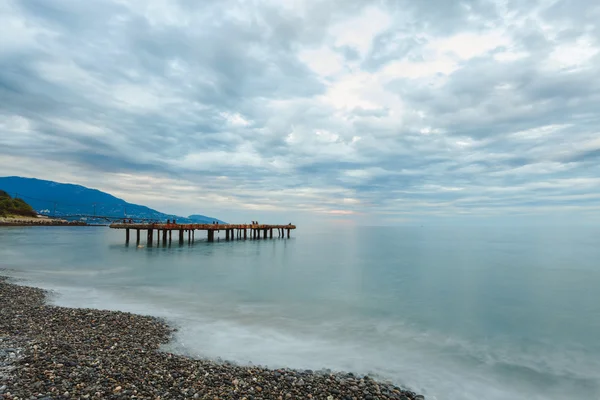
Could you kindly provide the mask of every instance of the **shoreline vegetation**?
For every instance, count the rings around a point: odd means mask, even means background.
[[[70,221],[40,216],[37,213],[27,202],[17,197],[11,197],[6,191],[0,190],[0,226],[86,226],[87,223],[80,221]]]
[[[48,305],[46,301],[48,292],[42,289],[14,284],[8,278],[0,276],[0,399],[62,399],[71,398],[94,399],[235,399],[258,400],[265,399],[382,400],[386,399],[407,400],[424,400],[422,396],[393,385],[350,373],[336,373],[326,370],[316,372],[285,369],[273,369],[257,366],[240,366],[227,362],[194,359],[162,351],[160,347],[171,339],[175,330],[158,318],[116,311],[68,308]]]

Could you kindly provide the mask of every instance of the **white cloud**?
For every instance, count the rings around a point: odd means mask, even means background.
[[[237,113],[222,112],[220,115],[227,121],[227,123],[233,126],[237,126],[244,127],[250,125],[250,121],[244,118],[241,114]]]
[[[358,51],[363,58],[371,47],[373,39],[379,34],[385,31],[391,25],[391,18],[386,12],[374,6],[370,6],[363,10],[359,14],[339,22],[330,28],[330,34],[334,37],[334,46],[348,46]]]
[[[592,38],[588,36],[582,36],[571,42],[558,44],[553,50],[549,57],[549,67],[559,69],[569,69],[591,67],[590,63],[593,58],[599,53],[600,49],[594,42]]]
[[[442,56],[456,56],[462,60],[467,60],[475,57],[480,56],[497,48],[511,45],[510,41],[504,32],[497,31],[480,33],[470,32],[460,33],[450,37],[444,38],[437,38],[430,41],[427,47],[429,51],[432,51]]]
[[[342,57],[338,52],[326,47],[322,47],[317,49],[304,49],[299,54],[299,58],[310,68],[316,73],[324,77],[328,77],[340,73],[344,68],[344,61]]]

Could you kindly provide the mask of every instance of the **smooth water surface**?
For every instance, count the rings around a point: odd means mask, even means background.
[[[198,238],[194,244],[147,247],[134,244],[124,245],[124,232],[101,227],[50,227],[0,228],[0,267],[11,269],[2,273],[24,279],[30,284],[57,290],[54,302],[59,305],[116,309],[166,317],[180,329],[169,350],[199,357],[217,358],[244,363],[314,369],[327,368],[373,374],[425,394],[428,399],[599,399],[600,391],[600,229],[435,228],[431,227],[359,228],[347,225],[333,229],[299,229],[288,239],[207,242]]]

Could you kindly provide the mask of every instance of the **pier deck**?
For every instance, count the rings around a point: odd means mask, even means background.
[[[290,238],[290,231],[296,229],[295,225],[236,224],[190,224],[158,223],[143,224],[122,222],[110,224],[110,229],[125,229],[126,233],[126,242],[130,242],[130,230],[136,230],[136,242],[140,243],[140,232],[146,230],[147,242],[150,246],[154,240],[154,231],[156,231],[157,239],[157,245],[162,239],[163,243],[171,242],[173,230],[178,232],[179,239],[180,244],[184,242],[186,232],[188,237],[188,242],[193,242],[195,238],[195,231],[207,231],[207,239],[210,243],[215,240],[215,232],[225,231],[225,240],[244,239],[261,239],[261,233],[263,239],[273,238],[273,231],[277,229],[278,237],[284,238],[285,237]]]

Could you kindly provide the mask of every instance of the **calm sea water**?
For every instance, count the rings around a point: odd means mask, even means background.
[[[377,375],[425,394],[428,399],[600,399],[600,229],[500,228],[433,228],[429,227],[361,228],[342,226],[334,228],[300,229],[289,239],[208,243],[201,239],[190,245],[150,248],[124,244],[124,233],[100,227],[0,228],[0,267],[12,269],[3,273],[58,291],[52,300],[58,305],[115,309],[166,317],[180,329],[169,350],[195,356],[280,367],[344,370]]]

